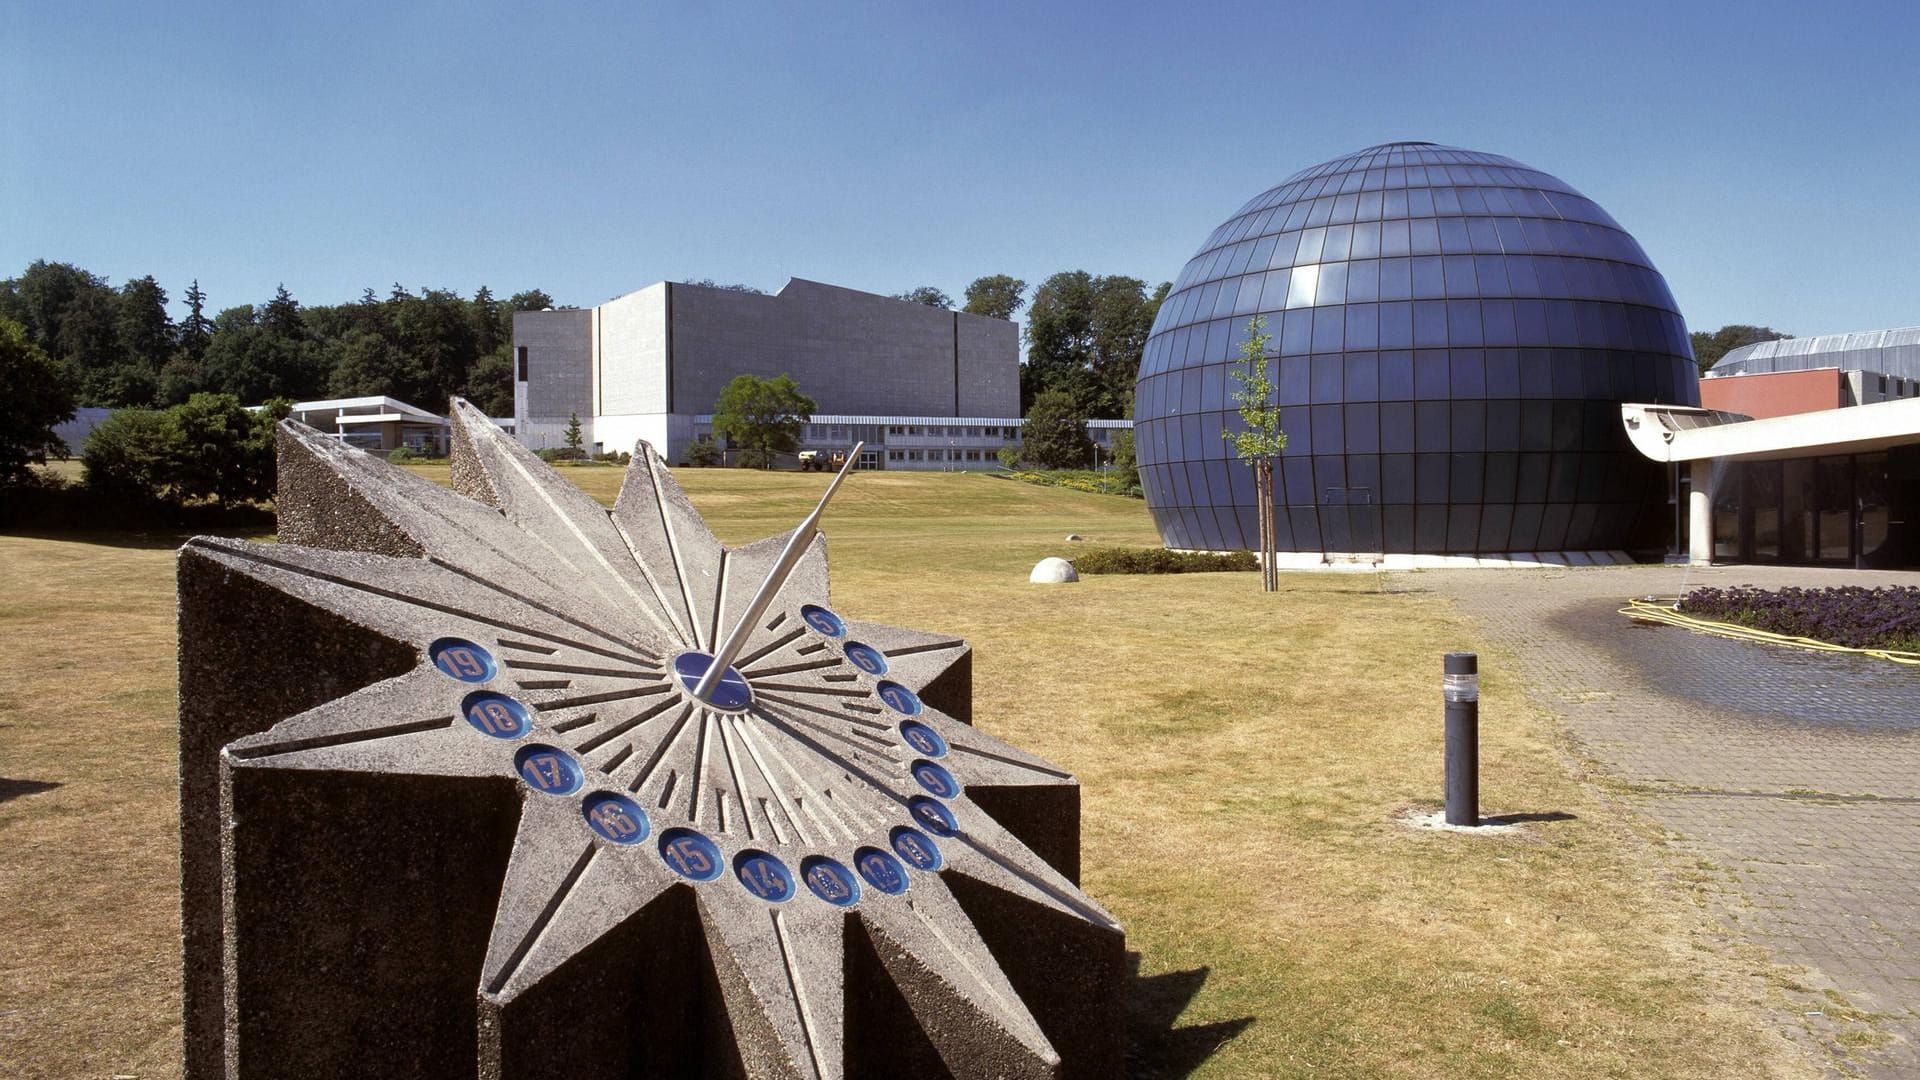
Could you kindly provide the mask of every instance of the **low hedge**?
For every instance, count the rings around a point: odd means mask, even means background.
[[[1138,483],[1128,479],[1127,475],[1116,471],[1100,472],[1088,469],[1032,470],[1004,469],[987,475],[1042,486],[1060,487],[1087,493],[1142,498],[1144,493]]]
[[[1242,551],[1219,554],[1178,552],[1162,548],[1142,548],[1106,547],[1088,549],[1077,553],[1070,561],[1079,574],[1169,574],[1258,570],[1259,563],[1254,553]]]

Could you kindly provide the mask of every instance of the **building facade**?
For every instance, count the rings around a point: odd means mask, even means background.
[[[822,420],[878,418],[883,427],[910,418],[915,426],[970,427],[1006,424],[1019,414],[1018,330],[1013,323],[794,278],[773,296],[664,281],[589,309],[515,313],[515,434],[532,448],[561,446],[571,417],[578,416],[588,451],[629,451],[642,438],[676,462],[709,421],[723,387],[741,373],[766,378],[788,375],[818,404]]]
[[[294,403],[291,410],[291,418],[335,437],[356,448],[372,451],[390,451],[403,447],[426,456],[445,456],[448,451],[450,424],[445,417],[387,396],[366,396]]]
[[[1702,407],[1761,418],[1920,396],[1920,326],[1884,330],[1852,332],[1760,342],[1731,350],[1705,374],[1701,386]]]
[[[1372,147],[1304,170],[1247,202],[1206,239],[1178,277],[1147,342],[1136,391],[1136,445],[1146,497],[1163,540],[1174,548],[1254,548],[1256,510],[1249,470],[1235,462],[1221,432],[1238,427],[1231,374],[1252,317],[1265,317],[1287,446],[1276,475],[1280,550],[1308,554],[1489,555],[1659,547],[1664,478],[1628,445],[1618,417],[1622,402],[1698,404],[1698,387],[1686,327],[1666,284],[1638,243],[1600,207],[1554,177],[1506,157],[1415,142]]]
[[[1644,456],[1669,465],[1676,494],[1670,555],[1698,564],[1725,562],[1900,568],[1920,567],[1920,327],[1763,342],[1731,351],[1702,379],[1700,409],[1629,405],[1622,410],[1629,437]]]
[[[843,453],[855,443],[865,443],[857,468],[929,471],[982,471],[1000,468],[998,455],[1003,448],[1019,448],[1023,421],[1017,417],[928,417],[833,415],[815,414],[801,432],[798,451],[817,450],[830,456]],[[1093,468],[1100,469],[1111,463],[1113,436],[1133,428],[1130,420],[1091,420],[1087,422],[1087,435],[1094,452]],[[694,437],[712,435],[712,415],[694,417]]]

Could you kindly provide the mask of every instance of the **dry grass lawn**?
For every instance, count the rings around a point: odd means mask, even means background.
[[[1809,1066],[1765,1027],[1761,983],[1710,944],[1708,920],[1593,790],[1570,776],[1553,727],[1523,705],[1520,687],[1496,669],[1485,684],[1483,800],[1488,813],[1570,814],[1505,840],[1411,831],[1396,819],[1435,804],[1440,784],[1439,653],[1476,645],[1464,619],[1408,576],[1384,593],[1372,578],[1287,576],[1281,594],[1261,596],[1253,574],[1088,579],[1074,587],[1028,587],[1025,572],[1075,531],[1094,542],[1151,544],[1154,534],[1142,503],[964,475],[861,474],[839,495],[827,521],[838,607],[855,616],[965,634],[976,645],[976,722],[1077,772],[1084,785],[1085,886],[1126,924],[1142,972],[1134,991],[1135,1073],[1147,1077],[1692,1077],[1812,1075]],[[103,539],[0,537],[0,905],[12,922],[0,954],[0,1077],[174,1077],[178,1037],[172,551]],[[790,527],[826,482],[820,476],[689,470],[681,478],[724,540],[742,542]],[[571,468],[567,475],[604,502],[616,494],[619,469]]]

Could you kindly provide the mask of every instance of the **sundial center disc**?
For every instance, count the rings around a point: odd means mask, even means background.
[[[753,696],[749,684],[736,668],[729,666],[713,689],[710,700],[702,702],[706,707],[729,712],[742,712],[752,704]],[[713,657],[709,652],[689,651],[674,657],[672,664],[677,679],[687,694],[692,696],[697,686],[713,663]]]

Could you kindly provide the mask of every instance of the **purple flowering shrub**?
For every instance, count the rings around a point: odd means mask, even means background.
[[[1790,636],[1810,638],[1847,647],[1920,651],[1920,586],[1867,588],[1858,586],[1819,588],[1790,587],[1776,590],[1737,586],[1728,588],[1697,588],[1682,597],[1678,610],[1688,614]]]

